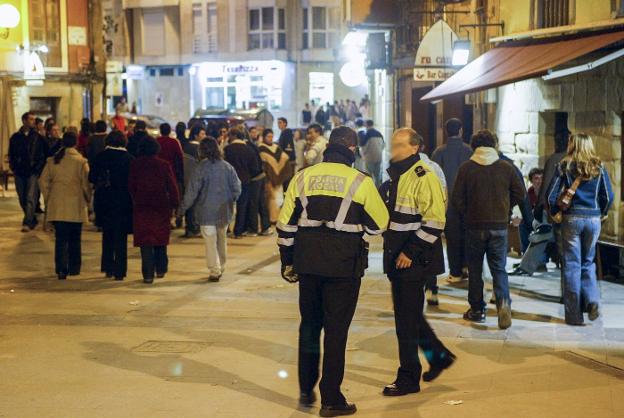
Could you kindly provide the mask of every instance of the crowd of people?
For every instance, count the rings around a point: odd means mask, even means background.
[[[450,284],[468,280],[468,309],[462,317],[471,322],[486,322],[487,307],[484,295],[484,269],[492,275],[499,329],[507,329],[513,324],[507,265],[509,223],[520,226],[524,255],[512,274],[533,274],[552,258],[561,269],[566,324],[583,325],[585,311],[592,322],[600,316],[600,294],[596,279],[595,250],[602,223],[614,198],[610,179],[595,151],[590,135],[563,131],[556,134],[556,150],[543,167],[530,170],[528,191],[522,173],[499,149],[496,134],[482,129],[464,143],[462,121],[453,118],[445,123],[447,142],[427,156],[422,137],[409,127],[394,132],[390,146],[390,162],[383,177],[384,138],[371,121],[355,118],[355,128],[338,125],[326,139],[324,126],[313,122],[305,129],[290,129],[286,118],[278,118],[279,137],[269,128],[179,122],[174,129],[166,123],[161,124],[159,138],[149,136],[144,122],[128,123],[123,132],[116,123],[109,132],[106,122],[82,120],[80,130],[68,127],[63,134],[54,120],[40,121],[29,111],[22,116],[22,127],[10,139],[9,160],[23,213],[22,230],[26,233],[37,227],[41,192],[45,210],[44,225],[50,225],[55,234],[55,268],[59,280],[81,273],[81,228],[90,218],[102,232],[101,273],[120,281],[127,276],[127,240],[130,233],[141,253],[143,282],[149,283],[168,274],[167,248],[172,230],[184,226],[184,237],[203,237],[205,244],[205,257],[210,281],[220,281],[227,261],[227,239],[273,235],[276,226],[284,280],[299,283],[301,319],[299,347],[301,403],[308,406],[315,401],[314,388],[319,379],[320,333],[325,330],[323,375],[320,382],[323,416],[350,415],[356,410],[340,393],[348,328],[355,311],[360,284],[368,264],[368,246],[362,235],[384,235],[383,266],[391,284],[400,359],[396,380],[382,392],[389,397],[418,392],[422,369],[417,355],[420,346],[431,367],[421,378],[431,382],[455,362],[455,357],[436,336],[423,315],[423,304],[439,304],[437,277],[445,272],[442,234],[446,240]],[[522,217],[512,217],[514,206]]]

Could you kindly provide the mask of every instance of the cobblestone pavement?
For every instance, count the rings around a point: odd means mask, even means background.
[[[170,252],[170,274],[149,287],[140,280],[138,250],[130,250],[130,277],[123,282],[107,281],[99,271],[99,235],[87,226],[83,239],[83,275],[63,282],[56,281],[53,269],[53,236],[40,230],[26,234],[19,233],[20,214],[14,198],[1,198],[0,209],[0,417],[302,417],[318,415],[318,408],[297,409],[296,347],[298,322],[297,288],[280,280],[275,238],[251,238],[230,242],[228,271],[220,283],[207,283],[201,239],[182,240],[176,230]],[[420,394],[396,399],[382,398],[380,389],[393,379],[398,360],[389,287],[381,272],[380,242],[373,241],[370,272],[363,283],[360,301],[350,334],[344,390],[349,400],[356,402],[362,417],[618,417],[624,416],[624,286],[602,282],[603,318],[580,329],[565,326],[556,273],[512,279],[514,325],[508,331],[498,331],[493,309],[484,325],[471,325],[460,318],[467,306],[465,288],[442,285],[440,308],[426,310],[436,332],[458,357],[456,365],[432,384],[424,383]]]

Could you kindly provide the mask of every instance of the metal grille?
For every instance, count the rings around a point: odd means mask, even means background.
[[[545,28],[561,26],[570,24],[570,0],[539,0],[538,17],[538,26],[541,28]]]

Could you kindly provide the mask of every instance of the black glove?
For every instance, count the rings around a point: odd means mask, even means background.
[[[298,275],[294,272],[294,268],[292,265],[282,266],[281,271],[282,278],[286,281],[290,283],[296,283],[300,280],[299,279]]]

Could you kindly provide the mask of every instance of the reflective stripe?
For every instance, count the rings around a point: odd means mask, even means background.
[[[445,226],[445,223],[443,223],[435,221],[423,221],[423,226],[434,229],[440,230],[444,230]]]
[[[432,244],[435,243],[438,238],[434,235],[429,234],[421,229],[420,229],[416,231],[416,236]]]
[[[327,221],[323,221],[304,219],[300,219],[297,225],[304,227],[318,227],[325,226],[331,229],[343,232],[363,232],[365,228],[361,225],[353,224],[345,224],[338,226],[335,222]]]
[[[278,238],[277,243],[279,244],[277,245],[288,246],[293,246],[294,244],[294,238]]]
[[[385,231],[381,229],[379,230],[374,230],[369,228],[365,226],[364,229],[367,234],[372,235],[378,235],[384,232]]]
[[[414,208],[407,206],[396,204],[394,210],[397,212],[404,214],[412,215],[416,215],[420,213],[417,208]]]
[[[284,224],[280,222],[278,222],[276,226],[278,230],[284,231],[285,232],[296,233],[298,229],[299,228],[295,225],[292,225]]]
[[[350,187],[347,193],[342,200],[338,213],[335,220],[336,229],[339,229],[343,225],[347,215],[349,209],[352,203],[354,195],[355,195],[359,187],[366,177],[364,174],[358,172],[356,177]]]
[[[297,187],[300,201],[302,205],[302,211],[301,218],[306,219],[307,219],[307,209],[308,201],[307,197],[305,193],[305,180],[304,175],[302,172],[297,178]]]
[[[421,224],[420,222],[414,223],[400,224],[395,222],[391,222],[388,229],[390,230],[402,232],[409,231],[416,231],[420,229],[421,228]]]

